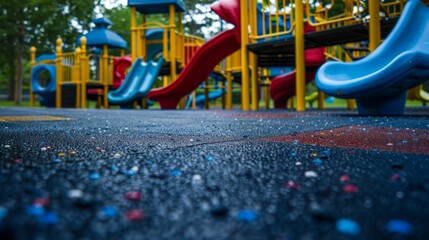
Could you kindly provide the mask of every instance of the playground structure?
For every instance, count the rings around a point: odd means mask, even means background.
[[[141,81],[145,71],[129,71],[139,73],[134,76],[122,75],[122,79],[138,79],[145,88],[142,94],[135,94],[128,102],[139,101],[145,97],[159,101],[162,108],[174,109],[178,105],[184,108],[186,95],[193,94],[194,108],[197,98],[193,92],[214,71],[224,75],[227,82],[218,84],[223,91],[215,90],[217,96],[225,94],[225,109],[232,109],[232,94],[233,80],[241,83],[241,108],[246,111],[259,109],[262,88],[267,103],[269,87],[276,106],[286,106],[286,99],[296,95],[296,111],[305,111],[305,84],[313,79],[312,75],[323,62],[319,59],[316,64],[310,66],[306,59],[305,51],[313,51],[313,48],[326,48],[324,55],[327,59],[332,59],[350,62],[372,53],[395,25],[404,8],[405,1],[399,0],[386,3],[371,1],[347,0],[343,1],[340,12],[337,1],[313,4],[308,1],[299,1],[289,0],[259,3],[255,0],[248,1],[238,0],[231,1],[221,0],[213,4],[212,9],[226,22],[232,23],[235,27],[221,33],[206,42],[198,37],[184,34],[184,29],[180,20],[185,9],[182,1],[177,0],[160,2],[140,0],[128,1],[131,12],[131,60],[135,65],[140,57],[143,62],[156,61],[162,56],[159,72],[146,81]],[[114,76],[121,74],[113,72],[115,56],[108,56],[108,43],[97,47],[103,50],[99,59],[97,69],[99,80],[90,80],[89,67],[93,55],[87,51],[88,45],[82,37],[81,46],[72,53],[62,53],[61,40],[57,40],[56,65],[56,107],[66,107],[62,102],[64,89],[71,86],[74,90],[76,100],[73,106],[85,108],[88,89],[97,89],[95,93],[105,108],[109,107],[108,91],[114,89]],[[146,14],[169,14],[169,25],[146,21]],[[279,76],[268,76],[269,68],[277,66],[296,68],[293,72]],[[163,88],[152,89],[154,82],[158,76],[162,77]],[[319,109],[323,107],[323,94],[319,94]],[[209,85],[206,81],[205,99],[209,97]],[[305,31],[305,26],[312,26],[316,31],[311,32]],[[143,23],[137,27],[137,17],[139,13]],[[276,83],[278,78],[289,83],[285,85]],[[34,62],[33,72],[37,70],[38,65]],[[35,49],[32,49],[32,59],[35,59]],[[387,18],[380,18],[382,12]],[[119,103],[112,100],[113,105]],[[35,94],[41,93],[36,90]]]
[[[351,63],[347,63],[331,62],[323,65],[317,74],[317,84],[321,90],[333,96],[349,98],[356,98],[359,112],[361,114],[399,115],[404,112],[406,98],[408,89],[415,87],[425,82],[429,79],[429,50],[427,47],[429,32],[427,25],[429,21],[429,8],[421,2],[417,0],[411,0],[406,4],[404,12],[390,35],[386,39],[372,54],[358,61]]]

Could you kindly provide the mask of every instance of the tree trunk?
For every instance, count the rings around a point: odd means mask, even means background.
[[[23,69],[22,58],[24,39],[24,24],[20,22],[19,29],[19,36],[17,44],[16,55],[16,62],[17,60],[16,69],[16,73],[15,92],[15,104],[17,105],[21,104],[22,100],[22,74]]]
[[[8,75],[9,75],[9,83],[8,96],[7,100],[12,101],[16,100],[15,99],[15,71],[11,71]],[[10,65],[10,69],[13,69],[12,65],[11,67]]]

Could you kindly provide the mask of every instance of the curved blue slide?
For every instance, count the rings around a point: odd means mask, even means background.
[[[164,58],[159,58],[158,62],[150,61],[146,63],[141,58],[137,58],[120,87],[117,89],[108,93],[108,99],[110,104],[126,104],[134,101],[140,98],[146,97],[147,94],[152,87],[155,81],[164,62]]]
[[[225,91],[226,94],[226,90],[224,90],[221,88],[216,90],[208,93],[208,100],[214,100],[222,96]],[[202,95],[198,95],[195,100],[196,105],[200,108],[203,108],[204,106],[205,98],[205,94],[200,94]],[[193,95],[189,96],[187,101],[186,104],[186,108],[190,108],[192,104],[192,96]]]
[[[401,16],[396,25],[384,42],[372,53],[368,56],[357,61],[349,63],[333,62],[328,62],[321,66],[316,75],[316,83],[319,89],[329,95],[340,98],[356,98],[358,107],[359,114],[390,115],[399,115],[404,113],[407,90],[418,85],[423,83],[429,79],[429,8],[419,0],[409,0],[406,4]]]
[[[146,96],[148,92],[152,87],[164,62],[164,58],[159,58],[158,63],[151,61],[145,63],[142,59],[138,58],[134,63],[120,87],[118,89],[109,92],[108,97],[109,104],[117,105],[121,105],[125,107],[137,100]],[[157,43],[155,44],[151,44],[147,49],[147,59],[154,59],[158,54],[162,52],[163,48],[162,43]],[[157,40],[162,39],[164,30],[162,29],[151,29],[146,31],[146,40]]]

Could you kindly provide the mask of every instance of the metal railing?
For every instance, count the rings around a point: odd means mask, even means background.
[[[278,38],[288,34],[294,34],[295,26],[295,10],[296,0],[282,0],[262,1],[262,3],[258,3],[257,0],[251,0],[249,10],[249,20],[251,27],[250,38],[254,41],[259,41],[262,39],[267,39]],[[368,11],[367,1],[359,0],[347,0],[339,1],[331,0],[317,1],[303,0],[304,21],[320,30],[334,28],[358,23],[363,21],[367,21]],[[380,2],[380,8],[381,16],[389,17],[398,16],[402,11],[406,0],[394,0],[387,2]]]

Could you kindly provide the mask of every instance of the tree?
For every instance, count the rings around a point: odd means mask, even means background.
[[[29,47],[34,45],[38,49],[38,53],[48,52],[52,53],[55,49],[55,41],[57,37],[62,37],[63,39],[74,43],[77,36],[81,34],[89,25],[89,23],[94,16],[94,9],[100,0],[59,0],[55,1],[45,0],[22,0],[18,1],[0,1],[0,21],[2,25],[0,29],[0,57],[0,62],[7,70],[3,72],[9,80],[9,97],[14,100],[18,105],[21,101],[21,96],[23,69],[23,62],[28,61],[29,55]],[[70,48],[73,44],[65,44],[64,48]]]
[[[220,19],[210,8],[210,5],[216,1],[212,0],[184,0],[187,12],[184,15],[183,23],[184,23],[185,30],[187,33],[204,37],[208,37],[213,35],[220,31]],[[217,21],[219,24],[215,24]],[[218,25],[219,27],[214,27]]]

